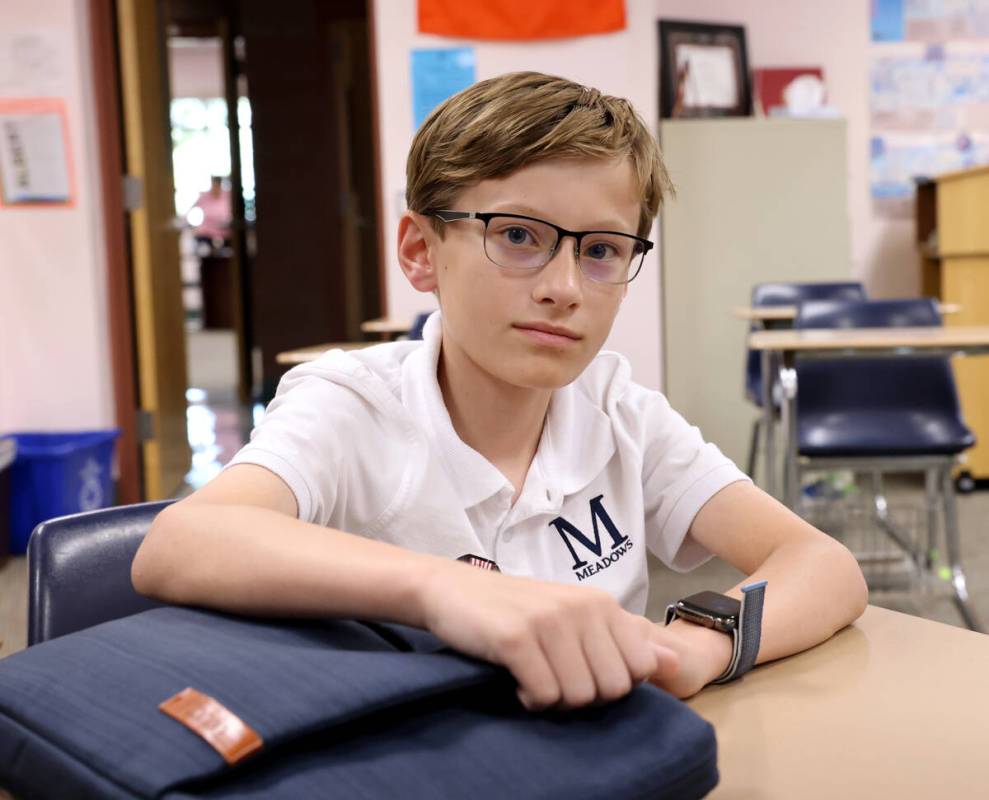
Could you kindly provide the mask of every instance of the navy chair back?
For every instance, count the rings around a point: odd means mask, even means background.
[[[817,300],[834,300],[853,301],[866,300],[865,286],[860,282],[817,282],[815,283],[765,283],[754,286],[752,290],[751,307],[764,307],[792,305],[797,306],[804,301]],[[750,349],[747,353],[745,381],[746,396],[753,404],[762,407],[762,393],[761,382],[762,378],[760,354]],[[752,325],[750,330],[754,330],[756,326]]]
[[[173,501],[162,501],[105,509],[57,518],[37,525],[28,543],[29,590],[28,646],[104,622],[156,607],[160,604],[138,594],[131,584],[130,569],[134,556],[156,515]]]
[[[420,312],[417,315],[408,334],[408,340],[422,340],[423,336],[423,329],[425,324],[432,312]]]
[[[798,312],[794,324],[795,328],[886,328],[940,326],[942,321],[937,302],[929,298],[918,298],[891,300],[875,300],[867,301],[863,298],[857,298],[858,302],[846,299],[832,298],[828,299],[809,299],[798,304]]]
[[[814,456],[921,455],[957,453],[971,446],[975,440],[962,418],[953,374],[948,357],[906,356],[893,358],[815,359],[797,363],[797,417],[800,454]],[[929,299],[859,301],[813,301],[800,303],[795,328],[857,328],[937,326],[942,323],[936,302]]]

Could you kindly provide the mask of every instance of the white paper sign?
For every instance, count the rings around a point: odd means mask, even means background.
[[[4,204],[47,202],[68,202],[71,198],[69,168],[61,114],[52,112],[27,114],[0,113],[0,190]]]

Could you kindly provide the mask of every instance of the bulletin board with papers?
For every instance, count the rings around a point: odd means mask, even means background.
[[[876,210],[886,216],[911,216],[916,180],[989,163],[989,0],[873,0],[870,90],[871,121],[870,172],[871,193]]]

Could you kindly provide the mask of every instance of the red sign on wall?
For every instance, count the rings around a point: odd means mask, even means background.
[[[529,40],[559,38],[608,33],[624,29],[626,25],[624,0],[492,0],[418,0],[418,18],[419,32],[454,37],[496,40]]]

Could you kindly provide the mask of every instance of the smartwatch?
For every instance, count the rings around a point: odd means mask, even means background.
[[[741,601],[716,592],[704,591],[682,599],[669,606],[666,613],[666,626],[678,618],[731,635],[733,641],[732,656],[727,669],[712,683],[726,683],[740,677],[754,666],[758,656],[761,637],[762,614],[767,581],[763,580],[742,587],[743,596]]]

